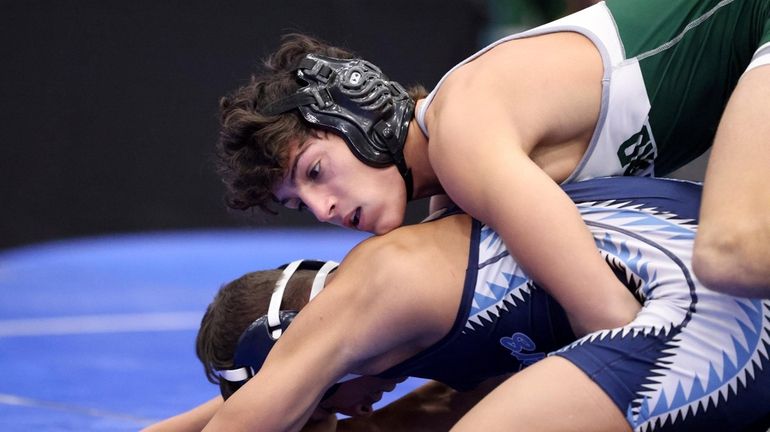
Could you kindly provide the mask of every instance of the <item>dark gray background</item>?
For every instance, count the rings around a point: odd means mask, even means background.
[[[277,217],[227,212],[222,202],[222,187],[212,169],[213,149],[217,131],[217,102],[220,96],[244,82],[262,57],[277,46],[281,34],[299,30],[349,48],[381,66],[394,79],[406,85],[420,83],[430,89],[447,69],[477,49],[490,21],[486,0],[399,0],[377,1],[333,0],[206,1],[44,0],[0,1],[0,231],[0,248],[60,238],[118,232],[212,227],[293,225],[313,222],[310,216],[284,213]],[[409,220],[414,221],[425,211],[423,202],[410,207]],[[698,179],[700,168],[688,175]]]

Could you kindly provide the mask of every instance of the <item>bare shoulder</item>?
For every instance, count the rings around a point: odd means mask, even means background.
[[[571,83],[570,87],[578,87],[581,79],[599,80],[603,71],[602,59],[598,49],[587,37],[575,32],[557,32],[531,37],[511,40],[495,46],[473,60],[459,67],[446,78],[436,97],[436,101],[459,95],[468,95],[478,92],[502,92],[502,96],[512,96],[520,92],[540,94],[550,86]]]
[[[366,359],[356,370],[361,373],[377,373],[415,354],[443,337],[452,326],[459,307],[467,265],[470,225],[470,217],[463,215],[448,217],[437,221],[400,228],[382,236],[371,237],[353,249],[343,261],[326,291],[334,291],[336,303],[325,303],[335,310],[336,319],[350,311],[357,311],[345,324],[346,343],[359,359]],[[355,325],[356,331],[351,333],[349,325]],[[387,334],[383,334],[382,328],[388,328]],[[371,344],[373,340],[377,341],[376,347]],[[346,306],[340,310],[343,301]]]
[[[370,237],[352,250],[343,262],[340,270],[344,272],[355,272],[358,278],[366,281],[367,291],[371,297],[386,294],[392,298],[400,290],[408,291],[413,295],[433,295],[432,291],[443,286],[456,284],[463,278],[467,262],[470,228],[470,217],[466,215],[454,215],[431,222],[401,227],[385,235]]]
[[[544,141],[564,140],[592,128],[595,123],[594,110],[598,113],[603,67],[599,52],[592,42],[580,34],[572,32],[556,33],[504,42],[452,72],[444,81],[426,115],[426,121],[431,134],[431,147],[435,144],[433,138],[440,137],[440,146],[466,146],[469,139],[490,141],[498,136],[507,137],[506,141],[522,148],[528,154],[535,145]],[[481,124],[495,125],[488,128],[475,127]]]
[[[470,229],[470,217],[466,215],[453,215],[430,222],[400,227],[385,235],[370,237],[358,245],[350,252],[345,261],[361,261],[375,262],[379,265],[390,264],[400,268],[411,263],[424,264],[435,259],[437,254],[442,255],[441,251],[446,251],[446,255],[451,255],[467,253],[467,246]]]

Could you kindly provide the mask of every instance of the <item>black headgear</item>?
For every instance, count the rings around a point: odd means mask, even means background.
[[[406,166],[403,151],[409,123],[413,116],[415,103],[400,84],[387,78],[378,67],[363,59],[341,59],[312,54],[307,54],[300,63],[296,71],[297,77],[302,86],[295,93],[268,106],[265,115],[277,115],[297,108],[304,119],[312,125],[337,132],[344,138],[354,155],[363,162],[374,167],[384,167],[395,163],[405,182],[408,200],[412,197],[413,182],[410,169]]]
[[[267,314],[256,319],[242,334],[237,343],[233,359],[233,368],[217,371],[220,378],[220,390],[224,399],[228,398],[258,372],[270,351],[280,336],[288,327],[298,312],[280,310],[284,291],[292,275],[299,270],[313,270],[317,272],[313,282],[310,294],[311,301],[323,288],[327,275],[339,265],[332,261],[299,260],[279,267],[284,272],[277,282],[270,301]],[[357,377],[354,374],[344,377],[340,382]],[[325,398],[332,394],[336,387],[332,387],[324,396]]]

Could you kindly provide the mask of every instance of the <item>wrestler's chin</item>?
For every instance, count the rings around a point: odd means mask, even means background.
[[[382,215],[376,222],[373,228],[367,231],[377,235],[382,235],[387,233],[399,227],[403,224],[404,218],[403,212],[390,212]]]

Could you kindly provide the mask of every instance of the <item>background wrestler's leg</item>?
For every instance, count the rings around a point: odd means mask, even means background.
[[[621,413],[608,396],[586,375],[566,359],[554,356],[545,359],[516,374],[494,390],[457,423],[453,431],[532,431],[584,431],[588,432],[613,431],[630,431],[630,427]]]
[[[728,104],[719,127],[706,172],[699,231],[696,237],[693,265],[699,280],[710,288],[736,295],[755,297],[770,297],[770,177],[770,69],[770,64],[749,70],[741,79]]]

